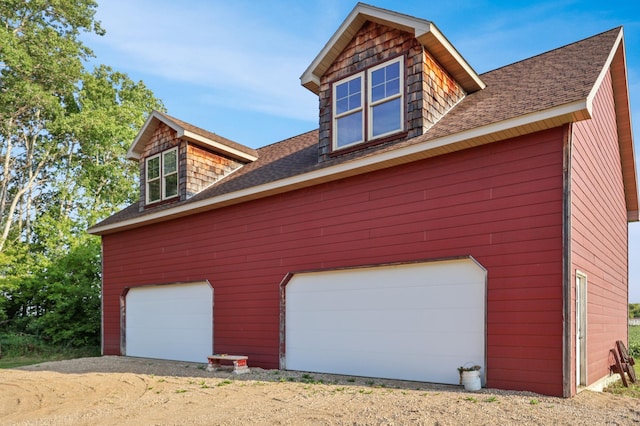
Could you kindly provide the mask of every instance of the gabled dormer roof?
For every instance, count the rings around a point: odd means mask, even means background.
[[[177,137],[194,143],[243,162],[253,162],[259,157],[256,150],[233,141],[211,132],[205,130],[158,111],[153,111],[147,119],[127,153],[127,159],[139,160],[146,144],[149,140],[160,123],[163,123],[172,129],[177,132]]]
[[[301,76],[301,84],[314,93],[319,94],[320,79],[326,71],[355,35],[365,22],[370,21],[411,33],[439,63],[469,94],[482,89],[486,86],[479,76],[432,22],[395,12],[362,3],[358,3],[321,51]]]

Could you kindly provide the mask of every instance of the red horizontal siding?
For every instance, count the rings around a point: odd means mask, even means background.
[[[253,365],[269,368],[278,367],[280,282],[291,271],[472,255],[488,270],[487,346],[489,355],[487,385],[556,393],[561,383],[562,308],[560,298],[562,271],[562,129],[555,129],[317,186],[104,237],[105,325],[104,333],[105,347],[119,348],[119,297],[126,286],[207,279],[214,286],[214,348],[220,352],[241,352],[249,355]],[[522,365],[545,360],[533,383],[522,371]],[[495,362],[503,358],[515,361],[507,364]]]
[[[628,266],[626,209],[618,143],[611,77],[608,73],[598,91],[593,104],[593,119],[574,124],[573,131],[571,198],[572,217],[571,226],[572,284],[572,342],[575,342],[575,271],[579,270],[587,275],[587,382],[591,383],[607,375],[609,371],[609,349],[613,348],[616,340],[627,341],[627,314],[628,292],[627,274]],[[575,375],[572,374],[572,392],[575,392]],[[571,354],[576,354],[574,345]]]

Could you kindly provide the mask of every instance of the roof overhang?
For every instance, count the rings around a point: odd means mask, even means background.
[[[255,161],[257,157],[227,145],[221,140],[201,135],[190,130],[166,116],[154,110],[149,116],[139,132],[127,153],[126,158],[133,160],[139,160],[146,144],[161,123],[163,123],[168,126],[176,132],[176,137],[186,140],[213,150],[244,162],[250,162]]]
[[[415,37],[426,49],[468,93],[483,89],[485,85],[478,75],[447,39],[432,22],[372,6],[362,3],[358,3],[321,51],[301,76],[301,84],[312,92],[319,94],[320,80],[323,75],[352,39],[360,28],[368,21],[374,22],[414,34]]]
[[[591,118],[585,99],[546,110],[491,124],[444,137],[417,143],[407,146],[361,158],[348,162],[252,187],[154,212],[138,217],[110,224],[90,228],[87,232],[97,235],[104,235],[177,218],[201,212],[220,208],[316,185],[432,157],[556,127],[572,122]]]
[[[635,158],[627,76],[626,59],[624,44],[624,34],[622,28],[620,31],[607,60],[587,99],[587,106],[591,115],[593,101],[607,73],[611,73],[618,137],[620,155],[627,212],[627,218],[629,222],[635,222],[640,220],[638,194],[636,165]]]

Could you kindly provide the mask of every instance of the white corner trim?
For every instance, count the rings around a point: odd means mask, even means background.
[[[90,228],[88,232],[92,234],[99,234],[124,228],[186,215],[193,211],[214,209],[217,204],[224,205],[234,201],[238,203],[246,199],[259,198],[259,194],[275,191],[285,192],[287,187],[297,187],[306,182],[310,186],[316,181],[338,179],[348,173],[352,175],[366,172],[368,167],[398,159],[464,141],[490,135],[499,132],[558,117],[568,116],[586,110],[586,100],[581,100],[554,108],[481,127],[441,138],[412,145],[329,167],[263,184],[210,198],[170,208],[112,224]]]
[[[586,99],[587,107],[590,117],[592,114],[593,106],[593,102],[602,83],[605,77],[609,71],[612,63],[619,47],[623,39],[623,31],[624,30],[620,29],[619,33],[609,54],[595,82],[592,87],[590,92]],[[626,57],[625,60],[626,63]]]

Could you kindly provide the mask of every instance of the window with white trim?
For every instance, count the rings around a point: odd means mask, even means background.
[[[146,203],[149,204],[178,196],[178,148],[176,147],[152,156],[146,158]]]
[[[333,84],[333,149],[339,149],[394,134],[404,130],[404,64],[403,57],[401,56],[392,60],[371,68],[366,71],[348,77]]]

